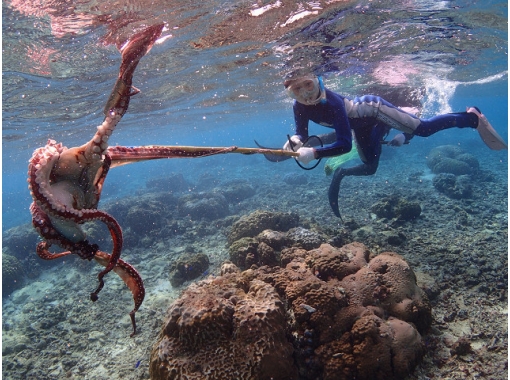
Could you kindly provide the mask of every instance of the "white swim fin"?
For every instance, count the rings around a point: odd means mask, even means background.
[[[479,134],[484,142],[490,149],[495,150],[499,150],[508,149],[508,146],[491,125],[488,121],[486,117],[482,114],[474,107],[467,108],[467,113],[473,113],[477,115],[479,120],[477,130]]]

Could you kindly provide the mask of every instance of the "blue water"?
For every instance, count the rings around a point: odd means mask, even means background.
[[[202,4],[205,9],[215,10],[212,16],[201,15],[197,7],[183,3],[183,9],[172,9],[175,18],[164,19],[161,15],[166,5],[157,3],[142,12],[148,23],[155,20],[166,22],[168,39],[155,47],[143,60],[135,76],[135,85],[143,91],[132,99],[130,108],[109,142],[128,146],[148,144],[254,147],[254,139],[266,145],[281,146],[287,134],[293,134],[292,104],[283,91],[282,77],[292,71],[307,66],[324,75],[327,87],[349,95],[361,95],[370,85],[380,89],[380,96],[390,87],[423,88],[426,94],[422,100],[423,116],[428,117],[438,113],[462,110],[471,105],[478,105],[504,138],[508,140],[507,3],[496,1],[473,2],[457,1],[435,2],[414,0],[401,7],[389,2],[356,1],[328,7],[285,28],[279,26],[297,11],[297,3],[288,3],[281,13],[266,12],[256,20],[259,25],[273,25],[272,33],[247,33],[243,31],[243,15],[256,7],[246,1],[230,7],[213,1]],[[70,147],[86,142],[102,119],[102,109],[117,74],[120,55],[110,42],[130,34],[129,24],[115,29],[114,24],[79,22],[77,15],[95,17],[79,5],[72,15],[60,14],[47,3],[40,7],[27,1],[21,4],[6,2],[3,6],[3,58],[2,231],[30,221],[28,209],[31,200],[26,183],[27,162],[34,150],[52,137]],[[131,194],[144,188],[146,179],[180,171],[193,178],[191,169],[222,173],[238,166],[248,174],[253,166],[264,165],[270,170],[300,170],[288,162],[276,169],[260,157],[231,155],[227,157],[193,160],[178,159],[132,165],[110,171],[102,199]],[[437,144],[450,143],[473,147],[481,146],[479,136],[468,131],[449,130],[428,138],[413,141],[413,149],[426,151]],[[491,152],[487,148],[484,152],[506,171],[507,152]],[[235,34],[223,28],[228,15],[237,21]],[[105,9],[114,20],[123,16],[119,9]],[[327,132],[323,127],[314,126],[312,133]],[[140,28],[138,21],[133,20],[132,29]],[[247,20],[244,29],[255,28]]]

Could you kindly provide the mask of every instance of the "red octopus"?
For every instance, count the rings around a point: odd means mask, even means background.
[[[91,293],[91,300],[96,301],[104,283],[103,277],[112,270],[120,276],[132,292],[135,306],[130,315],[133,327],[132,337],[136,332],[135,314],[144,300],[145,292],[143,281],[136,269],[120,258],[123,242],[122,230],[115,218],[107,213],[97,209],[106,175],[113,161],[108,152],[108,140],[120,120],[127,110],[131,96],[139,92],[132,84],[133,74],[140,60],[151,48],[161,34],[164,24],[159,24],[150,27],[133,36],[121,49],[122,59],[119,76],[104,110],[106,117],[91,140],[82,146],[69,149],[53,140],[49,140],[46,146],[36,149],[29,162],[28,173],[28,181],[33,201],[30,207],[33,225],[45,241],[38,243],[36,253],[43,259],[50,260],[77,253],[81,258],[89,260],[94,259],[106,268],[98,274],[99,285],[95,291]],[[108,227],[113,241],[113,249],[111,254],[99,250],[98,245],[89,243],[80,225],[91,221],[101,221]],[[53,243],[68,251],[54,254],[48,251]]]

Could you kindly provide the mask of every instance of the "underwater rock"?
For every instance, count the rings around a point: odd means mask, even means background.
[[[307,250],[318,248],[321,244],[325,242],[325,238],[318,233],[301,227],[291,228],[287,233],[287,241],[294,246],[299,246]]]
[[[398,220],[405,221],[413,220],[419,217],[421,213],[422,209],[419,203],[414,201],[410,201],[406,199],[401,198],[395,206],[394,211],[395,215]]]
[[[372,258],[368,249],[362,243],[352,243],[339,248],[324,244],[310,252],[298,247],[285,248],[281,254],[287,263],[284,267],[261,267],[239,273],[230,262],[222,276],[204,280],[192,285],[171,306],[159,337],[152,350],[150,367],[151,379],[239,379],[243,378],[258,379],[400,379],[409,375],[423,356],[425,347],[420,334],[427,331],[432,322],[431,307],[424,292],[417,286],[414,273],[406,262],[396,253],[386,252]]]
[[[260,266],[266,265],[271,266],[279,265],[279,259],[274,249],[264,242],[260,242],[255,238],[244,237],[236,241],[230,245],[229,250],[230,260],[241,269],[245,269],[249,268],[253,265]]]
[[[291,173],[286,173],[283,178],[283,182],[289,185],[294,185],[292,186],[299,185],[304,185],[308,184],[308,177],[307,175],[303,173],[299,174]]]
[[[465,337],[461,337],[454,343],[450,351],[451,355],[457,355],[461,356],[466,355],[473,352],[470,341],[469,339]]]
[[[291,228],[287,233],[268,229],[263,231],[255,237],[244,237],[232,243],[229,247],[230,260],[236,265],[243,270],[249,268],[253,265],[260,266],[266,265],[271,266],[280,265],[280,251],[288,246],[294,246],[303,248],[307,250],[318,248],[326,239],[318,233],[301,227]]]
[[[209,190],[216,187],[220,185],[221,181],[221,180],[218,176],[218,175],[211,174],[210,172],[206,172],[199,175],[198,180],[195,186],[195,189],[200,190]]]
[[[472,173],[472,168],[466,163],[455,159],[449,158],[444,158],[434,166],[433,171],[435,174],[444,173],[450,173],[456,175],[463,175]]]
[[[279,251],[285,246],[290,244],[287,238],[287,234],[283,232],[267,229],[258,234],[255,238],[258,242],[263,242],[265,243],[274,249]]]
[[[206,272],[209,266],[209,260],[208,256],[202,253],[198,253],[200,254],[188,255],[182,257],[171,265],[170,270],[170,281],[173,287],[177,287],[181,285],[185,282],[196,278],[200,276],[205,272]]]
[[[3,249],[7,249],[7,253],[18,258],[19,260],[23,260],[29,255],[35,254],[35,250],[37,245],[40,240],[39,236],[31,224],[27,223],[10,229],[3,233],[2,246]]]
[[[371,212],[375,214],[379,218],[384,218],[391,219],[395,218],[400,221],[407,221],[415,219],[420,216],[422,210],[420,205],[418,202],[412,201],[396,196],[390,196],[382,199],[371,206]]]
[[[132,231],[135,234],[140,238],[151,233],[152,230],[160,229],[163,225],[163,217],[166,216],[163,205],[158,202],[152,201],[144,201],[140,202],[136,202],[129,208],[124,220],[125,224],[123,225],[125,228],[129,227]]]
[[[347,245],[340,248],[333,247],[328,244],[323,244],[317,249],[307,252],[307,264],[312,271],[318,278],[326,280],[330,278],[334,277],[340,280],[349,275],[353,274],[366,265],[369,260],[370,251],[364,246],[359,244]]]
[[[145,193],[140,195],[121,198],[114,201],[106,202],[104,206],[105,210],[117,219],[120,225],[124,228],[130,227],[136,230],[139,222],[148,222],[143,218],[137,216],[137,210],[144,212],[144,209],[149,210],[149,213],[154,213],[154,217],[159,220],[163,217],[173,214],[177,205],[178,199],[174,194],[163,192],[157,193]],[[143,231],[148,228],[152,230],[153,226],[141,227],[138,231]]]
[[[472,188],[470,180],[468,176],[462,176],[456,177],[455,175],[447,173],[443,173],[436,175],[433,179],[433,186],[440,192],[446,195],[451,198],[456,199],[469,198],[472,194]]]
[[[146,186],[149,191],[154,192],[179,193],[187,190],[192,187],[190,183],[186,181],[182,173],[172,173],[170,174],[165,174],[165,176],[161,178],[150,179],[146,182]]]
[[[227,200],[231,204],[237,203],[242,201],[255,195],[256,191],[248,181],[244,180],[238,180],[234,181],[231,181],[224,184],[219,188],[215,190],[223,195]]]
[[[456,175],[463,175],[475,173],[479,168],[479,163],[476,157],[470,154],[465,152],[459,147],[452,145],[446,145],[433,148],[430,152],[427,158],[427,165],[435,174],[444,173],[448,173]]]
[[[381,236],[385,236],[386,240],[389,244],[394,246],[398,246],[404,243],[407,239],[407,237],[402,232],[394,230],[389,230],[387,231],[382,231]]]
[[[243,237],[252,237],[267,229],[282,231],[288,231],[290,228],[297,227],[299,220],[299,215],[296,213],[287,213],[263,211],[258,210],[250,214],[242,217],[232,225],[231,230],[228,236],[228,240],[230,244]]]
[[[17,258],[13,256],[8,254],[2,253],[2,296],[5,297],[12,293],[15,290],[21,288],[24,283],[24,272],[23,267],[21,263]]]
[[[246,269],[259,260],[256,260],[258,243],[256,239],[249,237],[244,237],[232,243],[229,247],[229,257],[233,264],[242,269]]]
[[[210,380],[245,379],[297,379],[297,372],[293,364],[292,345],[286,338],[286,320],[284,304],[272,286],[256,279],[242,281],[242,274],[228,274],[212,279],[204,280],[190,286],[179,299],[175,301],[168,311],[168,317],[160,334],[157,343],[153,346],[150,363],[150,375],[152,380],[167,379],[206,379]]]
[[[225,197],[221,194],[214,192],[199,192],[185,195],[180,198],[179,197],[178,210],[180,216],[188,216],[193,219],[202,219],[212,220],[222,218],[230,214],[228,203]]]

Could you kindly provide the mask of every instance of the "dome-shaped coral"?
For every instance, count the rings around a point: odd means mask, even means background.
[[[286,231],[293,227],[297,227],[299,220],[298,214],[294,213],[268,212],[269,211],[256,211],[248,215],[242,217],[232,225],[228,238],[229,244],[244,237],[253,237],[267,229],[282,231]]]
[[[240,278],[230,274],[191,285],[171,307],[168,312],[168,317],[158,342],[154,347],[151,356],[150,373],[152,379],[206,379],[210,380],[265,379],[295,379],[297,374],[293,366],[292,347],[285,334],[286,323],[284,305],[271,285],[255,279],[251,281],[239,283]]]
[[[445,145],[433,148],[430,152],[427,158],[427,164],[434,174],[444,173],[448,173],[456,175],[460,175],[471,174],[475,172],[479,169],[479,163],[475,156],[465,152],[459,147],[452,145]]]
[[[428,329],[432,321],[430,304],[422,290],[417,286],[414,273],[402,257],[394,253],[383,253],[369,261],[370,251],[361,243],[351,243],[339,249],[326,244],[308,252],[301,248],[286,249],[286,268],[265,266],[240,273],[230,267],[223,276],[202,281],[192,286],[171,306],[162,332],[152,352],[150,370],[152,379],[275,379],[400,379],[410,374],[425,352],[420,333]]]

